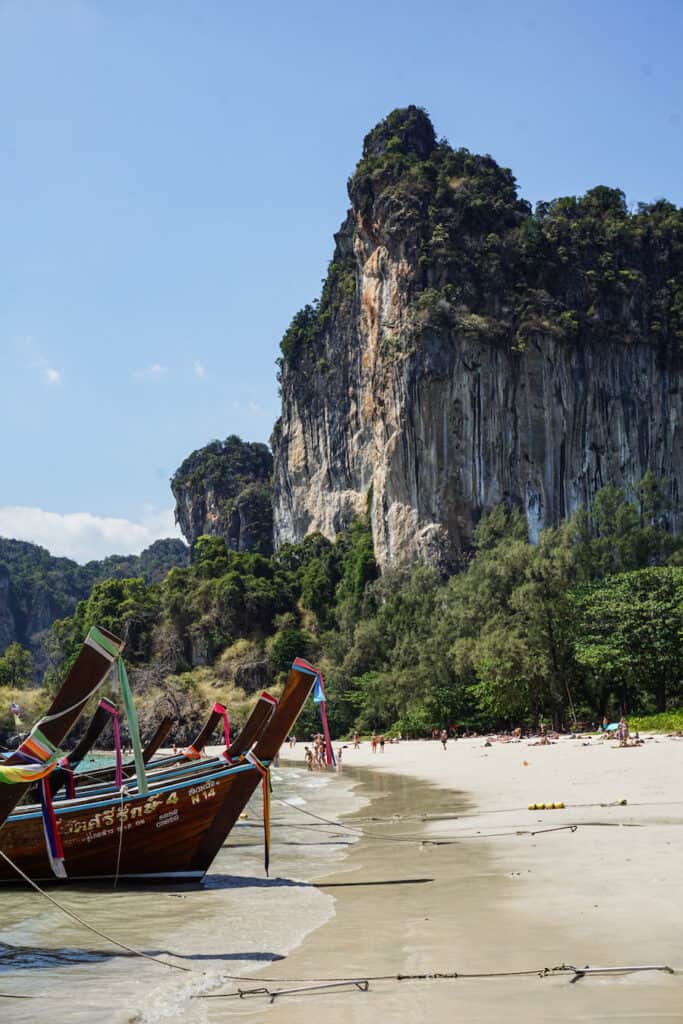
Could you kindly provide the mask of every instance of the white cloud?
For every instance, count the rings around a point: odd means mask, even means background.
[[[100,559],[112,554],[138,554],[155,540],[168,537],[180,537],[180,531],[175,524],[172,510],[145,506],[139,523],[122,518],[97,516],[87,512],[77,512],[64,514],[49,512],[37,507],[5,506],[0,508],[0,536],[35,543],[47,548],[51,554],[68,557],[82,563],[92,559]]]
[[[132,372],[132,376],[136,379],[142,380],[147,379],[159,379],[168,373],[168,367],[156,362],[147,367],[135,370]]]
[[[46,382],[52,386],[61,385],[63,381],[64,377],[63,371],[52,366],[42,354],[34,352],[27,365],[30,369],[38,371]],[[33,348],[33,340],[29,337],[22,342],[22,348],[29,349]]]
[[[197,377],[201,378],[205,378],[206,371],[204,366],[200,361],[195,361],[193,365],[194,372]]]
[[[264,412],[263,407],[253,400],[241,401],[243,400],[233,400],[231,404],[232,408],[236,411],[249,414],[255,416],[261,416]]]

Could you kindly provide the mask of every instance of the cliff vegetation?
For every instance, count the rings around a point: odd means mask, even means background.
[[[333,730],[339,734],[374,729],[418,736],[434,728],[455,724],[479,729],[545,721],[571,726],[628,713],[665,712],[683,704],[683,547],[667,528],[665,501],[657,481],[647,478],[635,497],[612,485],[602,489],[590,514],[582,510],[559,528],[543,531],[537,544],[529,542],[525,517],[515,507],[498,506],[479,521],[472,555],[464,570],[446,580],[424,562],[377,572],[367,517],[360,517],[333,542],[313,534],[297,545],[285,545],[272,557],[232,552],[221,537],[198,539],[192,566],[173,569],[161,583],[147,585],[139,579],[101,581],[71,617],[55,624],[50,635],[51,681],[66,669],[88,627],[97,622],[125,637],[132,678],[150,729],[160,707],[174,706],[185,730],[200,720],[209,700],[230,696],[244,711],[260,687],[278,685],[294,655],[309,657],[321,666],[326,678]],[[302,736],[317,726],[313,707],[298,728]]]
[[[621,190],[600,185],[581,196],[568,196],[538,203],[534,209],[518,196],[515,176],[489,156],[480,156],[436,138],[429,116],[417,106],[395,110],[366,136],[362,158],[348,184],[348,193],[363,233],[386,246],[390,254],[407,260],[411,269],[409,286],[413,317],[412,328],[399,340],[402,347],[418,343],[419,331],[429,323],[457,325],[522,350],[533,336],[552,334],[572,343],[578,338],[599,342],[612,336],[628,344],[643,340],[664,351],[683,350],[683,211],[664,199],[629,210]],[[349,220],[337,237],[337,251],[328,269],[320,300],[296,314],[281,343],[282,358],[294,366],[305,351],[313,353],[335,314],[349,315],[356,290],[359,266],[347,239]]]
[[[39,676],[47,665],[43,646],[46,635],[53,622],[73,613],[79,601],[85,600],[96,582],[111,578],[139,577],[147,584],[159,583],[172,567],[188,564],[189,550],[179,539],[157,540],[138,556],[112,556],[80,565],[71,559],[52,556],[45,548],[27,542],[0,538],[0,655],[19,645],[28,656],[22,660],[22,671],[11,681],[16,684],[27,681],[36,672]]]
[[[271,496],[272,456],[266,444],[243,441],[234,434],[223,441],[214,440],[186,458],[173,476],[170,487],[176,500],[175,518],[189,544],[193,547],[199,537],[206,535],[223,537],[232,550],[269,555],[273,549],[272,503]]]

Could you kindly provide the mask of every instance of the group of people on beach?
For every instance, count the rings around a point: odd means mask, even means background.
[[[562,734],[542,723],[537,730],[528,730],[520,726],[515,728],[484,736],[484,746],[491,747],[494,743],[519,743],[526,739],[531,746],[542,746],[554,744],[560,739]],[[637,732],[631,736],[626,719],[622,717],[617,725],[610,726],[606,717],[598,728],[601,738],[616,737],[619,747],[628,747],[641,746],[643,741]],[[319,733],[312,737],[312,746],[305,746],[305,759],[308,770],[324,768],[326,764],[325,751],[325,742],[323,734]],[[383,753],[387,742],[391,744],[400,742],[401,736],[393,737],[388,740],[384,734],[377,734],[374,730],[369,738],[372,754]],[[449,739],[459,739],[455,727],[432,730],[432,739],[440,741],[445,752]],[[362,742],[360,735],[356,731],[352,738],[353,750],[359,750]],[[337,770],[341,769],[342,756],[344,747],[340,746],[337,755]],[[476,738],[478,734],[474,731],[464,730],[463,737]],[[287,738],[292,749],[296,746],[296,737],[292,736]],[[582,733],[571,733],[569,738],[581,738]]]
[[[380,753],[384,754],[385,740],[385,734],[380,734],[379,738],[373,730],[371,737],[371,741],[370,739],[372,753],[376,755],[379,746]]]
[[[313,736],[313,747],[305,746],[305,759],[307,767],[309,771],[325,767],[325,742],[323,734],[318,733]]]

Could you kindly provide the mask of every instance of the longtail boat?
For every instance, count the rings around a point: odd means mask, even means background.
[[[4,759],[0,768],[0,827],[4,823],[29,788],[40,776],[42,771],[51,772],[54,765],[63,755],[59,748],[82,712],[89,698],[99,689],[123,647],[123,641],[105,629],[89,634],[67,676],[46,714],[14,753]],[[107,645],[107,650],[97,642],[96,635],[102,637]]]
[[[200,758],[203,750],[220,724],[227,722],[227,713],[225,708],[221,703],[216,702],[206,722],[201,729],[197,736],[189,746],[156,761],[153,767],[167,766]],[[88,778],[93,781],[108,781],[114,778],[114,767],[107,766],[102,768],[93,770],[88,773]],[[127,779],[135,778],[137,767],[133,761],[123,765],[123,777]],[[143,753],[143,759],[146,765],[147,761]],[[227,741],[227,726],[225,726]]]
[[[76,781],[75,774],[78,767],[94,746],[107,725],[117,713],[117,709],[107,699],[101,699],[94,715],[82,739],[59,767],[55,769],[49,777],[49,787],[54,798],[65,784],[68,790],[73,790]],[[149,763],[165,740],[173,724],[173,716],[165,715],[159,724],[153,735],[143,750],[142,758],[145,765]],[[115,768],[106,765],[107,768],[90,770],[85,777],[90,778],[94,777],[103,781],[115,775]],[[69,791],[70,798],[75,797],[75,792]],[[125,768],[131,769],[126,764]]]
[[[246,750],[241,761],[231,764],[210,759],[178,769],[176,776],[162,778],[145,792],[96,795],[91,799],[59,802],[55,807],[67,881],[112,879],[131,880],[195,880],[203,877],[258,784],[263,781],[266,812],[269,799],[268,767],[295,722],[318,676],[312,667],[297,660],[292,666],[281,698],[252,750]],[[0,830],[0,849],[33,880],[54,880],[42,830],[40,811],[26,808],[11,817]],[[4,860],[0,862],[0,882],[17,881],[11,866]]]
[[[166,739],[174,723],[174,717],[166,714],[162,719],[153,735],[148,742],[143,750],[143,762],[147,765],[155,755]]]
[[[221,704],[215,704],[211,714],[196,739],[190,747],[178,753],[152,762],[145,774],[148,786],[153,787],[168,778],[204,774],[209,770],[238,761],[244,757],[264,730],[278,703],[276,699],[264,691],[259,698],[242,730],[218,756],[211,758],[198,758],[197,751],[202,750],[212,735],[225,710]],[[89,779],[96,778],[95,782],[77,788],[79,801],[119,792],[117,787],[111,783],[114,778],[114,768],[108,767],[87,773]],[[137,787],[134,765],[125,765],[123,782],[130,793]]]

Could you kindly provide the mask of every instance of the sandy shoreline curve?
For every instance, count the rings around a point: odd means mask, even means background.
[[[360,768],[382,798],[371,805],[369,815],[390,820],[359,825],[375,838],[363,838],[351,852],[344,870],[317,883],[335,895],[337,917],[312,934],[269,974],[282,978],[446,971],[475,972],[513,971],[558,966],[668,964],[676,974],[649,973],[587,978],[571,986],[566,978],[518,978],[373,984],[367,994],[355,990],[312,996],[289,996],[268,1007],[232,1003],[231,1014],[285,1022],[300,1019],[304,1003],[352,1023],[379,1014],[387,1021],[417,1022],[456,1008],[459,1021],[580,1021],[683,1021],[683,739],[654,735],[640,747],[619,749],[608,740],[564,737],[547,747],[525,741],[485,745],[484,737],[450,741],[445,752],[438,741],[403,741],[373,755],[367,742],[357,751],[343,743],[343,771]],[[299,741],[295,750],[283,746],[282,764],[303,762],[304,744]],[[565,803],[564,809],[528,810],[529,803]],[[334,786],[330,787],[329,818],[335,819]],[[397,881],[390,893],[383,883],[384,875]],[[398,838],[388,842],[376,837],[382,832]]]

